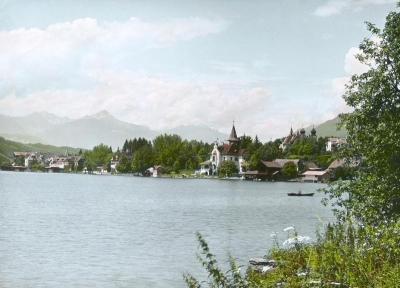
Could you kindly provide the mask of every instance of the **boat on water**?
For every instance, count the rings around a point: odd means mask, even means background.
[[[312,196],[315,194],[313,193],[302,193],[302,191],[300,190],[296,193],[287,193],[288,196]]]

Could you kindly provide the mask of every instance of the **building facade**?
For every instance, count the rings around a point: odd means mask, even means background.
[[[218,175],[219,170],[221,166],[224,161],[230,161],[234,162],[238,170],[239,174],[243,174],[244,170],[244,165],[245,161],[244,159],[246,152],[244,149],[240,149],[240,139],[237,135],[235,126],[233,125],[228,140],[227,138],[227,143],[222,143],[220,146],[218,142],[215,142],[209,160],[201,163],[201,169],[199,170],[200,174],[207,175]]]

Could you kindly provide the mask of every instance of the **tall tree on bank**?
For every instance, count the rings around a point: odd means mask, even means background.
[[[371,36],[359,45],[361,52],[357,57],[360,62],[368,66],[368,71],[359,75],[353,75],[344,95],[345,102],[355,111],[342,117],[342,122],[348,132],[348,147],[342,153],[349,159],[362,159],[363,169],[359,172],[354,181],[340,182],[330,188],[331,198],[335,198],[338,206],[346,208],[345,211],[364,223],[377,224],[383,221],[395,221],[400,219],[400,12],[395,11],[388,14],[385,26],[382,31],[370,23],[366,23]]]

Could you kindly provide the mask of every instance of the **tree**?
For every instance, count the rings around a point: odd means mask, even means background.
[[[297,177],[297,168],[295,163],[293,162],[288,162],[284,164],[282,168],[282,175],[287,179],[291,179]]]
[[[132,171],[131,163],[125,154],[122,154],[120,158],[119,162],[116,168],[118,172],[123,173],[128,173]]]
[[[222,163],[219,170],[219,175],[223,177],[230,177],[238,173],[238,169],[235,163],[235,162],[228,160],[230,161],[226,161],[222,162]]]
[[[348,132],[348,147],[342,151],[342,156],[347,157],[348,161],[362,160],[364,168],[358,172],[354,181],[340,182],[331,187],[328,192],[331,197],[336,199],[336,205],[346,208],[346,214],[355,216],[359,221],[376,225],[385,221],[398,220],[400,216],[400,12],[390,12],[387,17],[383,30],[378,29],[375,25],[367,22],[367,27],[372,36],[363,40],[359,47],[361,52],[356,58],[368,68],[368,72],[353,75],[350,82],[347,86],[344,97],[347,104],[353,108],[353,112],[340,117]],[[338,216],[343,219],[344,214],[339,212]]]
[[[108,167],[110,163],[110,161],[112,157],[112,152],[110,151],[110,147],[107,146],[103,144],[94,147],[92,151],[86,151],[84,155],[86,167],[87,167],[89,171],[95,170],[97,166],[104,166]]]
[[[151,147],[147,146],[143,146],[143,147],[136,151],[136,152],[132,161],[132,168],[133,172],[143,173],[145,170],[154,165],[154,157],[153,152]]]

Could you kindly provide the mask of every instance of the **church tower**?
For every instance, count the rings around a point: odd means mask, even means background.
[[[230,144],[238,143],[239,142],[239,138],[237,136],[236,130],[234,124],[234,122],[232,128],[229,138],[228,139],[228,140]]]

